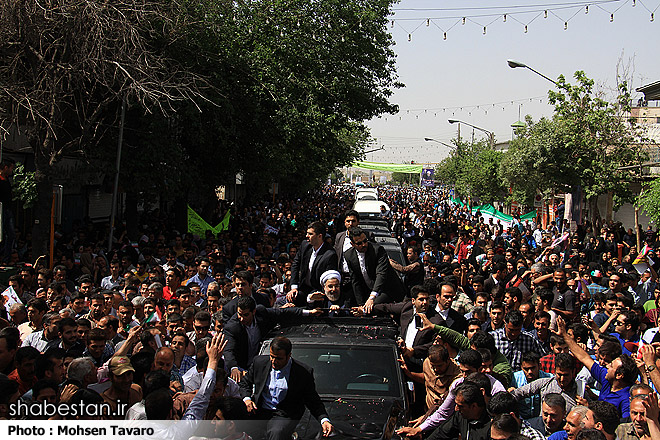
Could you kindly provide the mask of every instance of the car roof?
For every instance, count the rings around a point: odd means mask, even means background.
[[[299,343],[333,344],[368,345],[390,346],[394,344],[399,332],[397,326],[391,318],[353,317],[322,317],[305,316],[297,319],[295,325],[283,326],[270,332],[267,339],[271,339],[277,336],[284,336],[290,339],[294,344]]]
[[[366,200],[357,200],[352,208],[359,213],[374,214],[380,213],[380,207],[384,205],[389,212],[389,206],[385,202],[378,200]]]

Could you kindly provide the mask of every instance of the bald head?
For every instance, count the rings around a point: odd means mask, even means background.
[[[167,373],[170,373],[172,369],[175,357],[172,349],[168,347],[162,347],[157,350],[154,358],[154,362],[152,371],[163,371]]]

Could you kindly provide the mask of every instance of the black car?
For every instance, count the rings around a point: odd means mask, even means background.
[[[303,319],[298,325],[278,329],[272,332],[262,346],[261,353],[268,354],[270,341],[274,336],[285,336],[291,340],[293,347],[291,356],[313,368],[317,391],[324,403],[330,419],[338,434],[333,439],[379,439],[388,440],[392,438],[396,427],[406,425],[408,414],[408,398],[405,381],[397,360],[398,354],[396,340],[398,330],[392,319],[347,317],[339,318],[316,318]],[[320,424],[307,410],[297,426],[295,435],[299,439],[318,439],[320,435]]]

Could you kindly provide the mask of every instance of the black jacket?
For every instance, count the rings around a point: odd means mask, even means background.
[[[304,364],[292,359],[292,363],[288,383],[288,388],[285,398],[277,405],[276,415],[291,419],[302,419],[305,407],[309,409],[310,413],[320,421],[323,417],[328,417],[324,406],[316,390],[312,369]],[[240,382],[241,398],[250,397],[257,407],[261,407],[261,396],[272,367],[269,356],[265,355],[256,356],[248,372]]]
[[[306,279],[309,272],[309,263],[314,249],[308,241],[304,241],[301,245],[299,250],[296,254],[291,269],[292,273],[291,278],[291,285],[297,285],[299,293],[296,299],[296,304],[305,306],[307,294],[316,291],[322,291],[323,287],[320,282],[320,278],[323,273],[328,270],[337,270],[338,266],[338,259],[334,248],[325,242],[321,246],[313,263],[309,281],[309,284]]]
[[[348,249],[344,256],[347,262],[351,275],[354,295],[358,304],[362,305],[368,300],[372,290],[380,294],[375,302],[395,302],[402,301],[407,294],[405,287],[401,279],[389,262],[389,258],[384,248],[374,243],[369,243],[366,251],[365,260],[366,270],[369,277],[374,282],[373,289],[370,289],[363,276],[357,252],[355,248]],[[387,294],[384,298],[382,294]]]
[[[226,367],[230,370],[235,367],[239,367],[243,369],[248,369],[251,359],[249,359],[249,340],[246,328],[239,322],[238,318],[235,314],[226,324],[223,330],[226,340],[226,345],[224,351],[224,358]],[[277,323],[288,318],[296,317],[302,315],[302,309],[293,307],[289,308],[279,309],[266,308],[257,304],[255,317],[255,321],[260,333],[260,339],[263,339],[269,331],[275,327]]]

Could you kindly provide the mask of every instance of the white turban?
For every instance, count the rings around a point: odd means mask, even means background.
[[[336,278],[337,279],[341,282],[341,275],[338,271],[334,270],[328,270],[323,273],[320,278],[321,285],[324,286],[325,284],[328,280]]]

